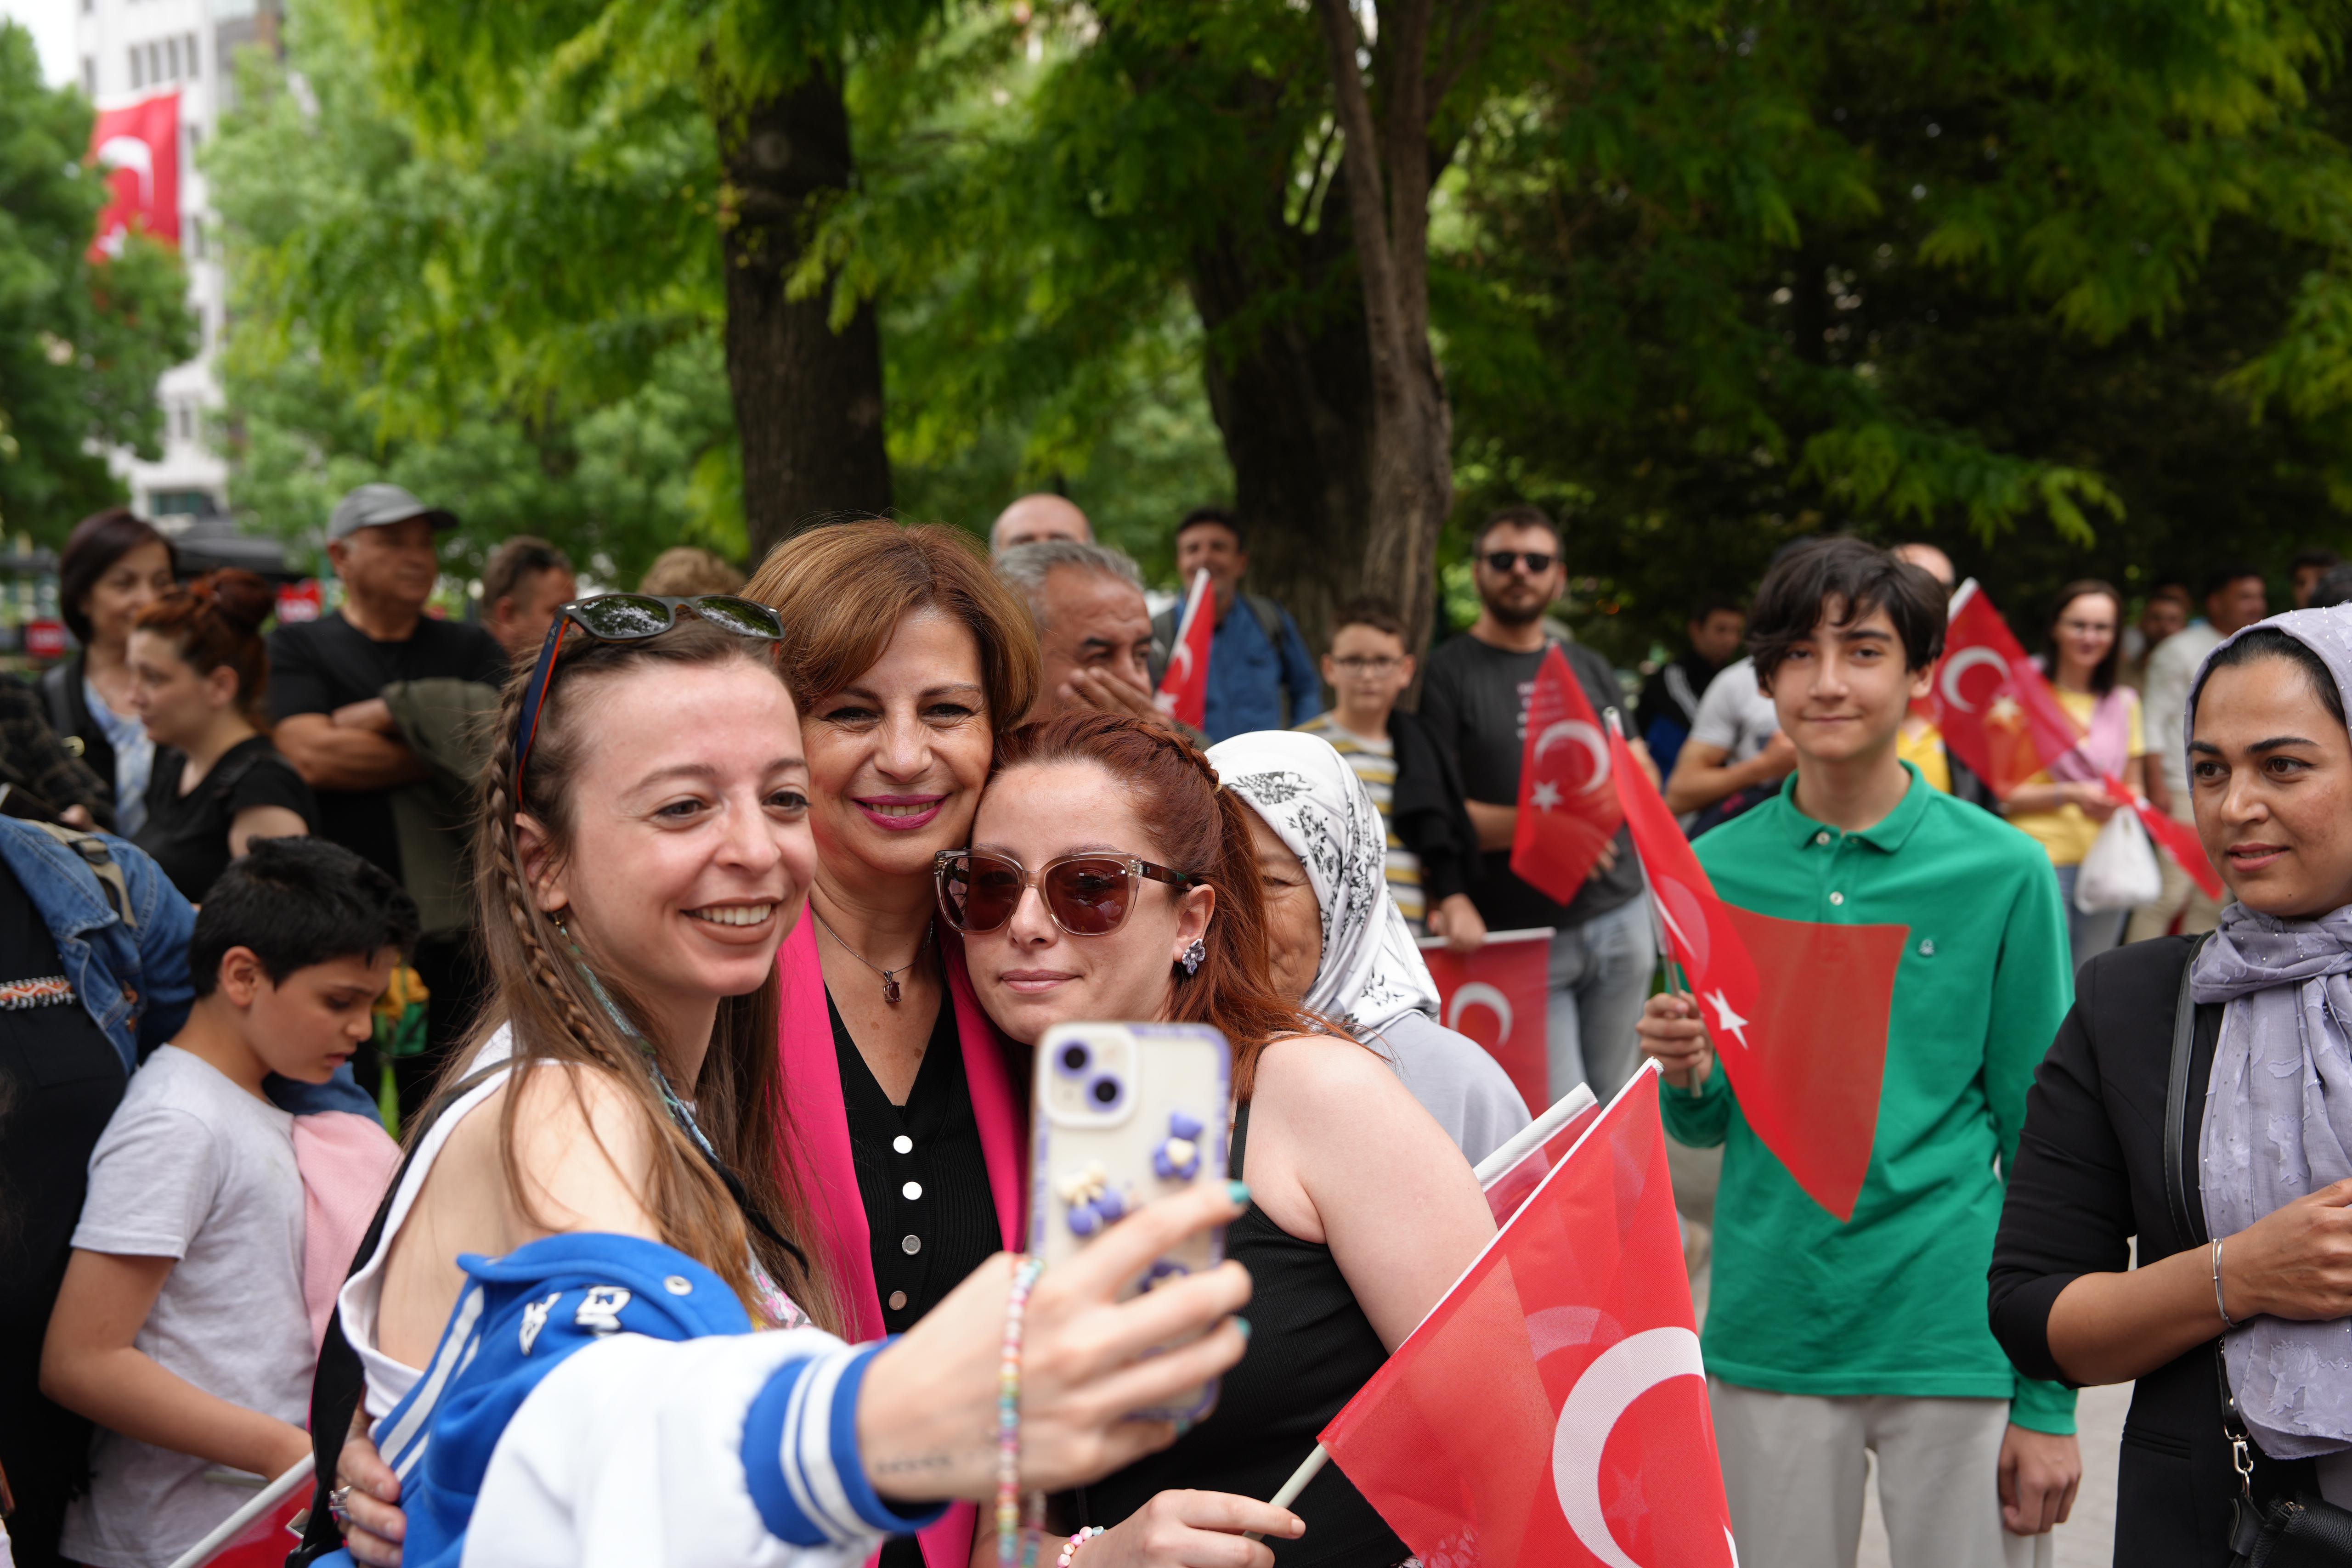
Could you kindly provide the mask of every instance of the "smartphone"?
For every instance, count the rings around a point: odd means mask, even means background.
[[[1204,1025],[1079,1023],[1054,1026],[1038,1044],[1034,1077],[1029,1249],[1051,1266],[1073,1256],[1125,1215],[1150,1201],[1195,1183],[1225,1181],[1231,1108],[1231,1051],[1222,1032]],[[1181,1248],[1157,1260],[1120,1292],[1123,1300],[1222,1262],[1223,1227],[1189,1238]],[[1213,1378],[1159,1407],[1137,1413],[1141,1418],[1199,1421],[1213,1410],[1219,1387]]]

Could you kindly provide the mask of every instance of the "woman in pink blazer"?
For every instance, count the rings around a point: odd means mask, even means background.
[[[1026,1071],[976,1004],[960,945],[935,928],[933,857],[964,846],[999,736],[1026,716],[1040,675],[1036,637],[1025,608],[1001,584],[972,541],[954,529],[876,520],[811,529],[772,552],[745,591],[779,611],[788,636],[783,657],[803,715],[819,864],[808,912],[782,946],[780,1055],[795,1147],[787,1152],[812,1203],[841,1318],[852,1340],[905,1331],[990,1255],[1022,1246]],[[880,1553],[881,1568],[967,1568],[977,1514],[964,1504],[913,1542],[895,1541]]]

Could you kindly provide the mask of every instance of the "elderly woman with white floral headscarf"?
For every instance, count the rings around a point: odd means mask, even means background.
[[[1412,1093],[1475,1165],[1529,1122],[1529,1113],[1500,1065],[1475,1042],[1439,1023],[1437,989],[1386,883],[1387,831],[1365,787],[1339,752],[1318,737],[1289,731],[1260,731],[1231,737],[1206,753],[1223,784],[1252,807],[1259,865],[1263,876],[1273,978],[1285,994],[1311,1011],[1341,1023],[1390,1061]]]

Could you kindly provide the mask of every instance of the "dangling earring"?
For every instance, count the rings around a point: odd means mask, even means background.
[[[1195,975],[1207,956],[1203,941],[1196,936],[1180,960],[1188,977]]]

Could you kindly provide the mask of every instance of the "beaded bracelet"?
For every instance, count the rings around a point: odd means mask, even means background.
[[[1104,1527],[1087,1526],[1072,1535],[1062,1547],[1056,1568],[1069,1568],[1081,1546],[1087,1541],[1105,1532]]]
[[[1015,1568],[1022,1532],[1020,1498],[1020,1396],[1023,1326],[1027,1299],[1045,1265],[1041,1259],[1024,1256],[1016,1266],[1008,1298],[1000,1365],[998,1479],[996,1514],[999,1568]],[[1032,1508],[1042,1514],[1042,1495]]]

